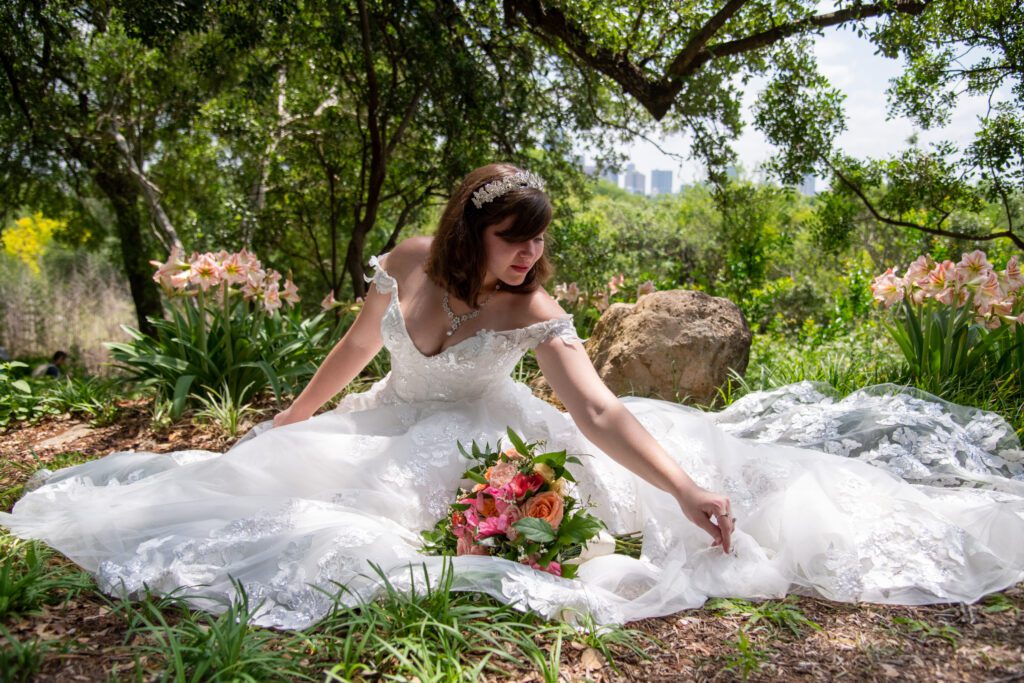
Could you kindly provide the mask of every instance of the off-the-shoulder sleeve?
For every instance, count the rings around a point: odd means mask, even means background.
[[[530,331],[533,333],[530,342],[530,348],[534,348],[538,345],[547,341],[557,338],[570,342],[584,342],[578,334],[573,321],[572,314],[561,317],[552,319],[536,324],[536,329]]]
[[[365,281],[374,283],[378,292],[382,294],[391,294],[397,290],[397,281],[386,271],[382,260],[387,258],[387,253],[376,256],[372,256],[369,260],[369,265],[373,270],[372,275],[364,275]]]

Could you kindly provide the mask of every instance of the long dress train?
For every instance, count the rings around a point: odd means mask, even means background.
[[[633,475],[584,438],[570,418],[509,377],[524,352],[552,336],[578,339],[569,316],[509,331],[483,330],[430,358],[419,352],[407,334],[393,277],[373,258],[375,287],[392,297],[381,324],[384,342],[392,358],[392,372],[364,393],[347,395],[337,408],[302,422],[252,435],[223,454],[195,450],[164,454],[120,452],[57,472],[0,517],[0,523],[19,537],[41,539],[94,574],[102,590],[114,594],[183,592],[194,606],[219,612],[235,595],[235,579],[259,607],[253,623],[280,628],[307,628],[326,615],[341,585],[343,602],[371,599],[381,587],[379,571],[401,590],[422,575],[439,577],[443,559],[420,554],[420,533],[445,514],[466,464],[455,443],[496,442],[510,426],[525,437],[583,455],[576,492],[615,533],[643,531],[642,557],[606,555],[583,562],[576,580],[565,580],[506,560],[476,556],[453,557],[454,589],[482,591],[504,602],[554,618],[586,613],[599,623],[618,623],[699,606],[708,596],[769,597],[796,592],[840,600],[911,604],[973,600],[1024,579],[1024,452],[1008,424],[993,414],[948,405],[927,395],[891,387],[874,387],[840,401],[809,382],[750,395],[717,415],[658,400],[626,397],[624,404],[700,485],[730,495],[738,526],[731,555],[709,546],[709,537],[685,519],[672,497]]]

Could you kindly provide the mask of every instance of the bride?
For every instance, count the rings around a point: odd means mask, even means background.
[[[336,601],[372,600],[385,577],[401,589],[452,564],[455,590],[474,590],[556,619],[586,612],[599,623],[623,622],[699,606],[708,596],[771,597],[797,592],[841,600],[912,604],[974,600],[1024,579],[1024,456],[1009,426],[993,414],[948,405],[922,394],[873,388],[838,402],[807,383],[751,395],[716,416],[661,400],[615,397],[600,381],[568,316],[541,286],[551,272],[543,250],[552,208],[539,177],[510,165],[496,163],[470,172],[449,200],[434,238],[408,238],[387,255],[372,259],[372,286],[358,317],[292,405],[223,454],[194,450],[164,454],[120,452],[55,473],[0,518],[17,537],[42,539],[94,574],[102,590],[116,595],[183,590],[194,606],[220,612],[240,585],[259,608],[253,620],[263,626],[301,629],[321,619]],[[506,560],[472,555],[449,558],[423,556],[420,535],[447,512],[466,465],[456,442],[496,442],[509,426],[528,439],[585,456],[573,470],[577,495],[614,533],[643,532],[640,559],[609,553],[583,561],[573,581]],[[335,409],[313,416],[366,366],[383,345],[391,355],[392,371],[366,392],[347,395]],[[509,375],[529,348],[569,414],[559,412]]]

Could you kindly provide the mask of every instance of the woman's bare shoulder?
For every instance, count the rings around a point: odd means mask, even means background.
[[[540,287],[526,295],[528,299],[523,307],[523,326],[529,325],[566,316],[566,312],[556,300],[546,291]]]
[[[385,266],[390,274],[395,277],[400,277],[423,267],[429,254],[432,237],[428,236],[415,236],[401,241],[389,252],[385,260]]]

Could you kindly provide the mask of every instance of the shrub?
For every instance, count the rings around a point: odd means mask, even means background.
[[[295,285],[287,279],[282,290],[279,284],[281,276],[271,269],[264,269],[258,259],[244,250],[238,253],[195,254],[186,262],[176,250],[164,264],[153,262],[159,267],[153,279],[161,283],[170,300],[170,319],[149,319],[158,332],[154,337],[125,326],[132,339],[126,343],[107,343],[117,364],[141,385],[155,389],[159,399],[172,401],[172,417],[178,417],[191,400],[212,399],[211,389],[229,395],[240,406],[269,386],[277,398],[291,393],[314,373],[323,348],[333,344],[342,326],[331,327],[324,312],[306,320],[294,305],[299,299]],[[287,312],[280,311],[284,303],[290,307]]]

